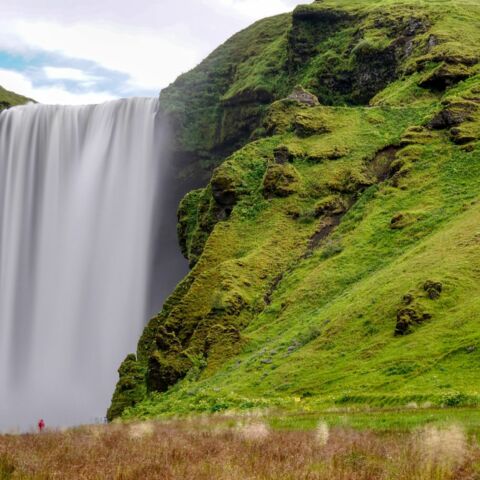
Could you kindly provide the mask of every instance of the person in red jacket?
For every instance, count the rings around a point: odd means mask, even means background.
[[[42,432],[43,431],[45,427],[45,423],[43,419],[40,419],[38,423],[38,428],[39,432]]]

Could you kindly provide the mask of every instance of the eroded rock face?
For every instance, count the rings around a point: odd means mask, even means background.
[[[361,43],[355,51],[355,58],[356,68],[353,74],[352,83],[353,96],[356,103],[363,104],[367,103],[379,91],[396,78],[397,63],[396,56],[396,50],[394,44],[383,49],[378,49],[372,48],[368,45],[362,46]]]
[[[118,371],[120,378],[113,395],[112,402],[107,414],[108,422],[119,416],[125,409],[134,405],[143,398],[144,393],[142,387],[144,376],[144,372],[135,355],[131,354],[125,358]]]
[[[413,333],[415,327],[420,325],[432,318],[431,314],[425,313],[423,307],[421,306],[422,298],[425,302],[425,296],[421,294],[416,296],[412,293],[408,293],[403,296],[402,300],[403,306],[397,311],[395,332],[395,336],[401,336]],[[426,294],[429,300],[437,300],[441,295],[443,288],[443,283],[429,280],[423,284],[423,290]]]
[[[449,101],[444,103],[444,108],[433,117],[428,124],[428,127],[433,130],[449,130],[450,134],[450,138],[455,144],[470,147],[474,146],[474,142],[478,140],[480,136],[480,100],[476,98],[466,100],[453,102]]]
[[[157,346],[158,350],[165,352],[173,351],[180,352],[182,347],[180,342],[176,335],[174,331],[168,331],[164,325],[159,327],[155,341]]]
[[[301,5],[296,8],[293,13],[292,26],[288,36],[288,67],[291,74],[299,69],[313,56],[317,53],[318,45],[335,31],[354,19],[347,12],[330,8],[319,8],[318,4],[311,5]]]
[[[436,130],[447,129],[457,126],[466,121],[472,121],[472,114],[477,110],[477,106],[471,103],[464,102],[448,103],[444,109],[434,116],[434,117],[428,124],[429,127]]]
[[[462,64],[452,64],[445,62],[438,67],[426,76],[419,84],[422,87],[437,91],[443,91],[447,88],[454,85],[463,80],[469,78],[472,74],[471,70],[466,66]]]
[[[159,351],[156,351],[149,357],[146,381],[148,391],[165,392],[173,385],[183,378],[184,378],[189,369],[192,365],[188,358],[182,355],[166,355]]]
[[[361,172],[351,169],[353,170],[348,169],[340,174],[336,180],[329,182],[329,187],[332,192],[355,195],[364,190],[375,183],[375,180],[366,172]]]
[[[189,260],[191,268],[195,265],[203,250],[206,240],[216,224],[230,207],[223,207],[218,205],[211,194],[211,187],[206,189],[196,190],[186,195],[180,204],[177,214],[178,219],[177,232],[180,245],[183,255]],[[196,221],[192,222],[193,217]]]
[[[219,324],[212,327],[205,339],[205,351],[210,360],[214,357],[224,358],[230,355],[225,355],[225,350],[230,350],[230,354],[237,351],[241,347],[242,341],[241,334],[239,328],[234,325],[223,325]]]

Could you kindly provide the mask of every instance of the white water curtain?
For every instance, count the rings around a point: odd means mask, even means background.
[[[74,107],[31,105],[14,108],[0,113],[0,429],[29,428],[42,418],[50,425],[68,425],[91,421],[105,414],[117,379],[116,370],[126,354],[133,351],[147,316],[147,297],[149,288],[155,196],[159,188],[162,145],[157,99],[139,98],[109,102],[101,105]]]

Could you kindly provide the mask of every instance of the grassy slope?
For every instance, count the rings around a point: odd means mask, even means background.
[[[32,100],[23,96],[7,90],[0,86],[0,110],[13,106],[20,105],[27,103]]]
[[[124,417],[131,417],[275,405],[308,410],[326,406],[352,404],[384,405],[429,402],[439,405],[479,404],[480,398],[479,262],[480,211],[478,181],[480,170],[480,115],[478,105],[480,78],[474,58],[480,56],[478,47],[480,8],[472,1],[451,0],[427,2],[323,1],[320,6],[346,9],[361,15],[363,24],[374,21],[379,10],[427,14],[432,26],[424,37],[435,36],[440,41],[427,53],[420,51],[402,61],[402,74],[371,100],[371,106],[305,108],[283,100],[269,107],[264,127],[271,135],[251,143],[231,156],[214,174],[210,187],[189,195],[180,210],[183,245],[194,266],[189,276],[179,287],[162,313],[149,324],[139,345],[138,362],[133,362],[140,373],[134,384],[136,407],[125,410]],[[174,370],[188,375],[165,393],[145,394],[144,379],[152,373],[165,372],[173,357],[185,359]],[[429,313],[431,319],[412,329],[410,335],[394,336],[397,314],[405,306],[404,295],[412,296],[411,308],[420,314]],[[460,68],[468,69],[467,81],[455,81],[445,91],[420,85],[442,68],[455,76]],[[455,128],[427,129],[429,120],[452,104],[462,115]],[[388,180],[381,182],[374,179],[383,147],[396,146]],[[315,242],[334,217],[323,206],[332,203],[351,206],[331,234]],[[367,30],[362,41],[378,44],[393,41],[376,27]],[[422,287],[429,280],[443,283],[441,298],[432,301]],[[236,205],[219,204],[217,190],[235,194]],[[274,158],[279,147],[288,152],[291,161],[279,165]],[[117,393],[132,390],[127,372]],[[312,88],[310,68],[304,69],[302,83]],[[266,186],[272,179],[278,191],[272,195],[264,195]],[[176,343],[165,348],[164,328]],[[162,365],[148,363],[153,354]],[[321,51],[309,66],[326,56]]]

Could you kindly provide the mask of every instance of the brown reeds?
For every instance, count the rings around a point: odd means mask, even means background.
[[[294,479],[317,480],[428,480],[462,480],[480,478],[480,453],[477,445],[459,426],[422,428],[409,433],[378,433],[342,428],[331,428],[324,422],[320,422],[314,431],[275,431],[260,419],[233,418],[229,417],[186,421],[154,422],[134,424],[84,427],[61,432],[52,431],[39,434],[11,435],[0,436],[0,479],[88,479],[235,480],[264,479],[287,480]]]

